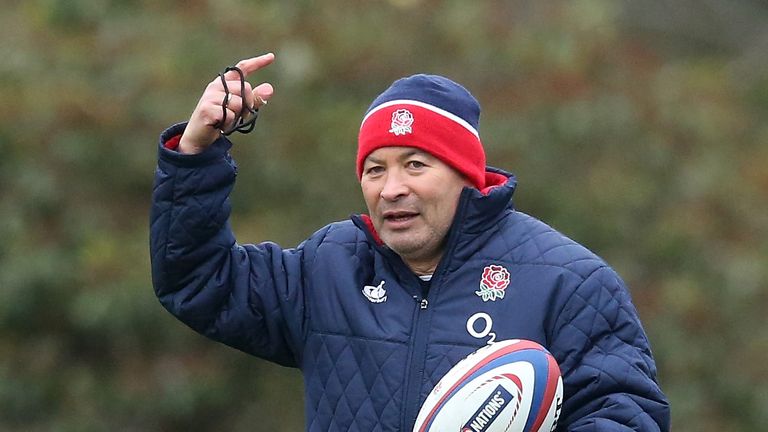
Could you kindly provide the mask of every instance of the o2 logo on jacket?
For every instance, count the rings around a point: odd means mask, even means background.
[[[493,301],[504,298],[506,290],[510,283],[510,274],[507,269],[500,265],[489,265],[484,268],[480,283],[480,290],[475,292],[484,302]]]
[[[490,337],[487,343],[493,343],[496,339],[496,333],[492,331],[493,322],[491,316],[484,312],[478,312],[468,318],[466,325],[467,332],[473,337],[480,339]]]

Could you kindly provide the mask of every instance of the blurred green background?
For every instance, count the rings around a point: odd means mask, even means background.
[[[548,222],[606,258],[627,281],[654,348],[661,383],[672,403],[674,430],[716,432],[765,430],[768,418],[768,90],[768,4],[763,0],[384,1],[96,0],[5,0],[0,19],[0,431],[300,431],[303,427],[301,376],[296,371],[271,365],[197,336],[164,311],[151,292],[148,252],[148,213],[158,135],[167,125],[187,119],[205,85],[224,67],[242,58],[274,50],[277,62],[252,80],[272,82],[277,90],[251,136],[234,136],[240,171],[232,220],[241,242],[271,240],[292,247],[327,222],[364,210],[353,167],[358,124],[370,101],[394,79],[417,72],[442,73],[466,85],[484,105],[481,129],[490,164],[514,171],[519,179],[516,207]]]

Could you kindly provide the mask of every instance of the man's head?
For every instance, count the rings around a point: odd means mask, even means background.
[[[356,165],[358,177],[362,175],[362,166],[368,154],[381,147],[400,146],[418,148],[435,156],[464,175],[476,188],[481,189],[485,186],[485,154],[478,132],[480,109],[479,103],[464,87],[442,76],[419,74],[397,80],[371,103],[363,119],[359,133]]]
[[[477,131],[480,108],[475,98],[463,87],[443,77],[427,75],[416,75],[397,81],[373,101],[363,120],[358,141],[357,171],[366,203],[374,226],[384,243],[396,252],[418,273],[431,273],[442,256],[445,237],[453,220],[461,191],[466,186],[482,189],[485,185],[485,155]]]

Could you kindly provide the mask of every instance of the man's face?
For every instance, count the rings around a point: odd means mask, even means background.
[[[458,172],[430,154],[411,147],[385,147],[373,151],[364,161],[361,183],[362,191],[374,226],[383,242],[402,257],[414,271],[432,272],[442,256],[445,237],[453,220],[461,190],[470,183]]]

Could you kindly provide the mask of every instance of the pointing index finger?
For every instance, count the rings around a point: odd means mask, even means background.
[[[236,66],[241,70],[246,77],[250,74],[272,63],[275,57],[273,53],[269,53],[247,59],[239,61]]]

